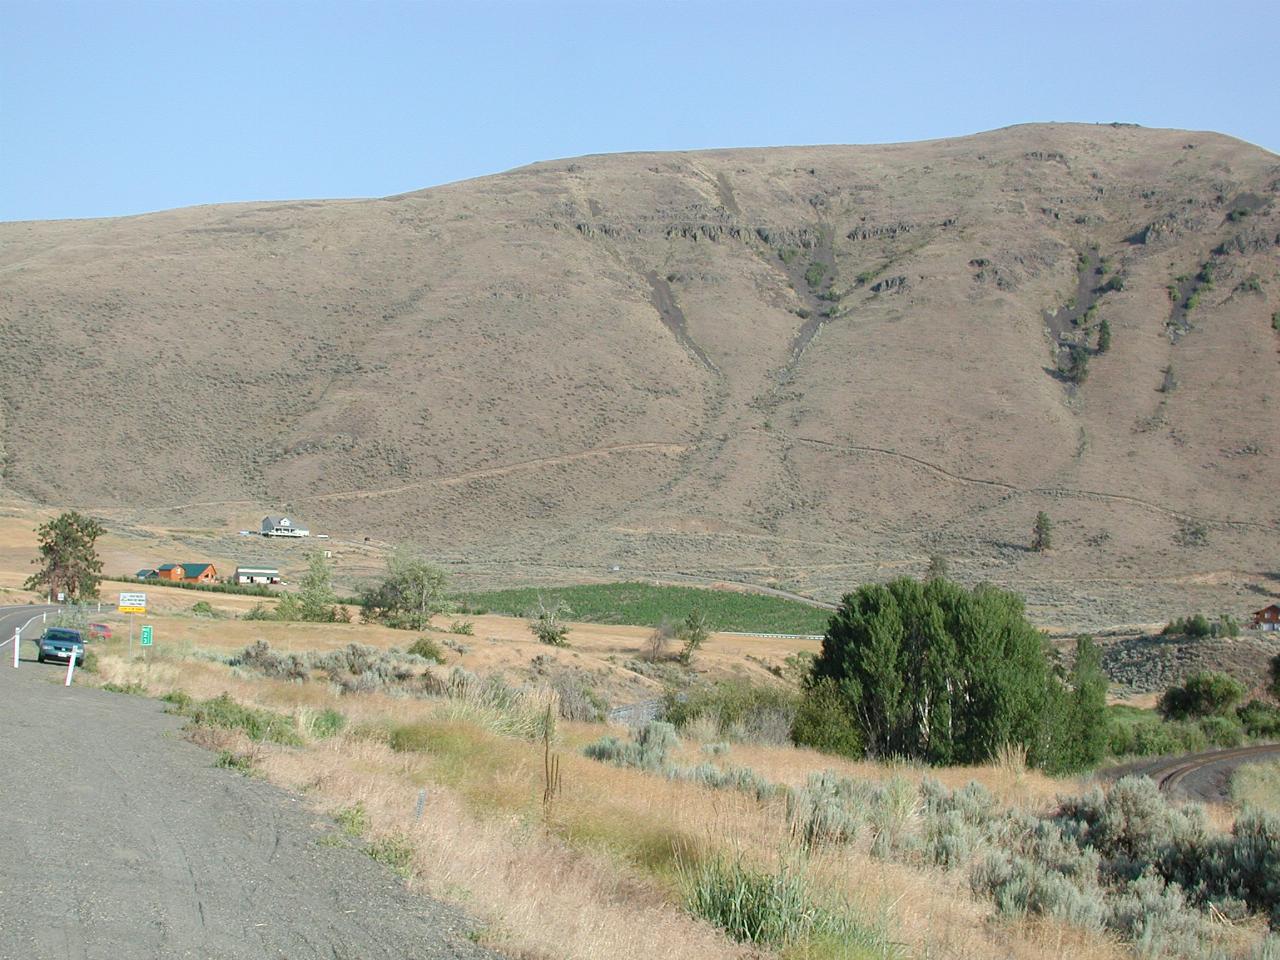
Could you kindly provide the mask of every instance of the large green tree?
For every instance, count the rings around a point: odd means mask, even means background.
[[[103,527],[94,519],[73,511],[68,511],[37,527],[40,558],[32,562],[41,565],[40,570],[29,578],[24,585],[27,589],[45,591],[56,598],[60,592],[69,600],[96,599],[101,578],[102,563],[97,554],[95,542],[104,532]]]
[[[362,595],[363,616],[366,620],[387,622],[393,625],[418,630],[428,627],[431,616],[449,609],[447,594],[447,575],[443,569],[405,548],[399,548],[388,558],[386,575],[380,583],[366,589]]]
[[[1057,714],[1062,720],[1050,734],[1053,740],[1045,765],[1057,770],[1068,771],[1092,768],[1104,758],[1107,748],[1106,701],[1108,680],[1102,668],[1101,651],[1091,636],[1077,637],[1074,660]]]
[[[332,583],[332,568],[321,552],[315,551],[309,555],[307,572],[300,578],[297,599],[298,606],[297,618],[305,621],[318,622],[333,622],[337,614],[336,603],[337,599]]]
[[[1006,743],[1024,746],[1032,764],[1056,767],[1065,713],[1074,693],[1053,671],[1045,638],[1025,619],[1021,597],[984,584],[969,591],[943,578],[924,583],[906,578],[884,585],[868,585],[846,595],[831,621],[810,678],[810,691],[820,691],[828,703],[836,696],[858,731],[866,751],[872,756],[909,758],[937,764],[985,763]],[[1079,717],[1092,716],[1092,691],[1088,708],[1080,707]]]

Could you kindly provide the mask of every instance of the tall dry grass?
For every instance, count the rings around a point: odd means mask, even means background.
[[[569,746],[601,728],[566,724],[559,747],[563,790],[548,808],[543,806],[543,744],[503,735],[450,712],[444,701],[400,698],[379,692],[339,696],[321,683],[295,683],[251,677],[209,660],[160,657],[146,665],[108,654],[101,657],[101,679],[123,684],[138,682],[155,695],[179,688],[200,699],[226,693],[248,704],[292,713],[339,709],[348,719],[345,733],[294,748],[248,743],[237,734],[201,734],[212,746],[244,752],[270,780],[303,794],[329,815],[359,804],[368,817],[371,840],[404,840],[413,851],[408,865],[413,887],[460,903],[486,924],[484,940],[519,957],[723,958],[750,956],[708,924],[692,919],[681,907],[679,864],[720,853],[765,870],[777,870],[793,851],[782,799],[766,800],[589,761]],[[902,952],[934,958],[1005,957],[1020,960],[1057,960],[1066,949],[1078,960],[1109,960],[1125,953],[1107,938],[1052,923],[997,923],[989,906],[973,900],[962,872],[902,865],[874,857],[864,844],[817,850],[804,867],[813,886],[834,902],[847,903]],[[840,761],[805,750],[734,744],[730,758],[779,782],[801,782],[810,772],[829,767],[846,776],[919,782],[927,773],[957,786],[976,778],[1009,802],[1039,804],[1066,785],[1020,769],[988,767],[943,771]],[[425,816],[414,817],[418,790],[428,789]]]

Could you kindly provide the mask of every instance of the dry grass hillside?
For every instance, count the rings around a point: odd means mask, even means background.
[[[860,579],[922,570],[930,553],[944,554],[961,580],[988,579],[1026,592],[1034,617],[1050,627],[1149,622],[1194,609],[1248,611],[1280,593],[1280,501],[1277,480],[1280,314],[1280,157],[1220,135],[1114,126],[1032,125],[939,142],[584,157],[380,200],[218,205],[112,220],[0,224],[0,411],[4,493],[16,503],[77,506],[103,514],[118,528],[233,532],[281,509],[350,542],[411,540],[455,566],[458,582],[569,579],[620,565],[623,575],[674,572],[776,584],[830,599]],[[1056,523],[1053,551],[1027,551],[1031,520],[1043,508]],[[1088,377],[1078,386],[1059,373],[1074,343],[1086,348]],[[1101,320],[1108,321],[1111,350],[1095,352]]]

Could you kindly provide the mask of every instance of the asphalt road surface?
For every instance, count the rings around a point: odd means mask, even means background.
[[[396,875],[369,858],[355,841],[332,847],[317,842],[329,829],[299,799],[260,780],[213,766],[213,755],[180,738],[180,719],[164,714],[158,701],[62,683],[66,666],[35,662],[39,618],[24,634],[20,667],[13,669],[11,646],[0,647],[0,960],[312,960],[428,960],[497,958],[466,938],[472,924],[454,909],[409,893]],[[0,642],[43,607],[0,608]]]

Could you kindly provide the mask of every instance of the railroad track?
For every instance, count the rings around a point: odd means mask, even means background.
[[[1265,744],[1226,749],[1180,757],[1153,764],[1134,772],[1144,774],[1154,781],[1162,792],[1169,792],[1182,785],[1189,778],[1208,767],[1226,764],[1224,782],[1229,783],[1229,771],[1243,763],[1272,758],[1280,759],[1280,744]],[[1198,795],[1205,799],[1216,799],[1198,791]]]

